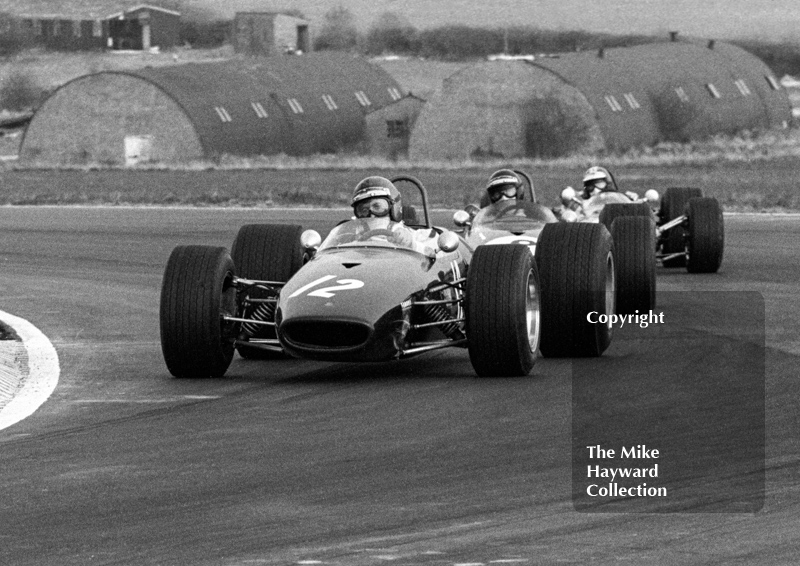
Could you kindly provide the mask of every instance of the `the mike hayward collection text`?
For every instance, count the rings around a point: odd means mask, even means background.
[[[657,487],[649,486],[644,482],[634,485],[620,485],[619,481],[630,479],[659,478],[659,464],[655,461],[652,466],[605,467],[598,464],[590,464],[587,468],[587,477],[591,480],[608,480],[607,484],[593,483],[587,486],[586,492],[590,497],[667,497],[667,487]],[[660,450],[648,448],[645,444],[621,448],[619,456],[620,460],[657,460],[660,456]],[[604,448],[599,445],[587,446],[590,459],[610,460],[618,457],[616,449]]]

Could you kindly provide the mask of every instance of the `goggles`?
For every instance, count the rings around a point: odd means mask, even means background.
[[[366,218],[371,216],[378,217],[383,217],[388,215],[390,211],[390,205],[387,199],[381,198],[371,198],[357,203],[354,207],[355,216],[358,218]]]
[[[602,179],[596,179],[598,180],[593,180],[586,183],[585,186],[588,187],[600,189],[605,189],[608,185],[607,181]]]
[[[502,197],[511,198],[515,198],[517,194],[517,186],[508,184],[510,185],[503,185],[497,188],[493,189],[490,193],[490,199],[492,203],[499,201]]]

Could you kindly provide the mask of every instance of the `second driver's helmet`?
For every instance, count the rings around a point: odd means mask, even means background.
[[[402,209],[401,194],[390,180],[379,176],[370,176],[359,182],[354,189],[351,205],[357,218],[379,217],[388,216],[393,221],[398,222],[402,220]]]
[[[489,179],[486,189],[490,202],[493,203],[503,200],[510,199],[521,199],[523,195],[521,190],[522,183],[518,175],[513,171],[509,169],[500,169],[492,174]]]
[[[586,170],[583,179],[583,190],[584,198],[588,198],[596,191],[602,192],[609,191],[613,191],[614,189],[610,173],[604,167],[598,166],[593,166]]]

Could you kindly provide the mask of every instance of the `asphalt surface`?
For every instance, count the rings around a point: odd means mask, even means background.
[[[485,380],[475,378],[465,350],[445,350],[390,364],[331,364],[293,360],[261,362],[236,359],[223,380],[177,380],[169,376],[161,357],[158,330],[158,295],[163,269],[172,247],[185,242],[230,246],[239,225],[251,222],[296,222],[325,231],[345,212],[186,209],[4,208],[0,208],[0,308],[30,321],[50,338],[60,357],[61,379],[51,398],[30,417],[0,432],[0,565],[173,564],[213,565],[270,564],[794,564],[800,547],[800,412],[796,367],[800,353],[797,244],[800,239],[800,217],[726,216],[726,253],[720,274],[690,275],[681,270],[659,270],[659,312],[665,312],[665,325],[621,330],[602,360],[540,360],[528,378]],[[659,478],[645,480],[668,489],[669,496],[606,501],[584,496],[587,444],[611,447],[642,445],[660,450],[660,459],[636,462],[661,467]]]

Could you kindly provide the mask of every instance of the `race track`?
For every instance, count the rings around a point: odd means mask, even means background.
[[[659,306],[668,322],[663,326],[621,331],[602,360],[539,360],[529,378],[485,380],[475,378],[465,350],[445,350],[390,364],[347,365],[288,360],[261,362],[236,359],[223,380],[177,380],[168,375],[161,356],[158,331],[158,301],[162,271],[172,247],[185,242],[230,246],[239,225],[252,222],[295,222],[325,232],[347,212],[299,210],[2,207],[0,211],[0,309],[28,320],[48,336],[58,352],[61,374],[55,392],[32,416],[0,432],[0,565],[175,564],[209,565],[272,564],[408,565],[523,564],[792,564],[800,547],[800,438],[797,362],[800,355],[800,270],[797,266],[800,216],[727,215],[725,256],[720,274],[698,275],[658,268]],[[644,497],[631,507],[597,504],[573,492],[573,479],[581,480],[581,443],[602,439],[660,446],[663,483],[674,493],[665,503]],[[448,213],[435,221],[448,226]]]

